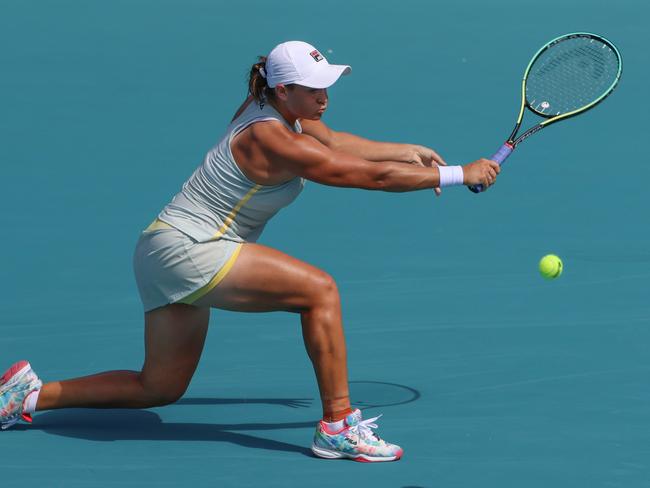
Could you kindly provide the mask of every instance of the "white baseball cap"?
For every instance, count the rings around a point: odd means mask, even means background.
[[[297,84],[311,88],[326,88],[334,84],[341,75],[348,75],[351,71],[351,67],[346,65],[332,65],[327,60],[314,46],[302,41],[289,41],[277,45],[267,57],[264,69],[260,70],[261,74],[266,78],[268,87],[273,88],[280,84]]]

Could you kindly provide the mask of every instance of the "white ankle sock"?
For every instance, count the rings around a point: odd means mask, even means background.
[[[23,402],[23,413],[30,414],[35,412],[38,398],[41,390],[35,390],[26,397]]]
[[[334,422],[324,422],[327,426],[329,430],[334,431],[338,431],[344,427],[344,419]]]

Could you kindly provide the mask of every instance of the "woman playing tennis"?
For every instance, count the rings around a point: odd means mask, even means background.
[[[434,151],[423,146],[375,142],[330,129],[320,120],[328,105],[327,89],[350,70],[350,66],[331,65],[317,49],[305,42],[293,41],[278,45],[250,69],[249,96],[237,112],[224,135],[178,193],[140,237],[133,260],[136,278],[145,313],[145,360],[141,371],[113,371],[43,385],[26,360],[14,364],[0,379],[0,421],[4,430],[22,418],[30,422],[33,411],[71,407],[147,408],[173,403],[184,394],[197,366],[204,345],[211,307],[242,312],[289,311],[300,315],[305,346],[314,368],[322,402],[323,418],[317,425],[311,451],[323,458],[349,458],[364,462],[398,460],[403,449],[376,436],[374,419],[363,420],[361,412],[350,407],[345,343],[339,295],[335,282],[327,273],[280,251],[255,243],[269,219],[298,196],[306,179],[327,185],[397,192],[439,188],[451,185],[493,184],[500,169],[495,162],[483,159],[462,166],[447,166]]]

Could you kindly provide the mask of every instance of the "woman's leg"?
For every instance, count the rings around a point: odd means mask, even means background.
[[[255,244],[245,244],[233,267],[217,287],[193,304],[202,307],[213,307],[230,310],[251,312],[288,311],[300,314],[304,342],[315,371],[320,392],[325,419],[341,417],[341,413],[348,413],[350,408],[345,341],[343,329],[339,294],[334,280],[325,272],[274,249]]]
[[[145,314],[145,359],[142,371],[110,371],[90,376],[45,384],[40,392],[36,409],[41,410],[71,407],[111,408],[143,408],[173,403],[183,395],[197,366],[203,347],[207,332],[209,317],[209,309],[179,304],[175,304],[156,309]]]
[[[327,418],[350,408],[345,343],[342,325],[339,294],[334,280],[323,271],[271,248],[255,244],[245,244],[233,268],[218,286],[191,306],[180,304],[166,306],[145,314],[145,363],[141,372],[129,371],[112,371],[86,377],[51,383],[44,385],[39,396],[37,410],[71,407],[86,407],[109,408],[113,407],[142,408],[174,402],[184,393],[198,363],[207,331],[210,306],[237,311],[259,312],[280,310],[300,313],[304,340],[309,356],[313,363],[320,391],[324,414]]]

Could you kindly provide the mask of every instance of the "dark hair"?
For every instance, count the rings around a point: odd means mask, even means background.
[[[269,98],[273,98],[275,93],[271,90],[267,90],[268,86],[265,77],[261,74],[260,70],[265,68],[266,60],[266,56],[259,56],[259,61],[251,67],[249,76],[248,89],[250,95],[258,102],[262,103]]]
[[[251,67],[249,76],[248,89],[249,94],[262,106],[270,99],[273,100],[275,97],[275,91],[268,86],[265,76],[262,76],[261,70],[265,69],[267,57],[265,56],[258,56],[259,61]],[[287,89],[292,90],[295,86],[292,84],[286,84]]]

